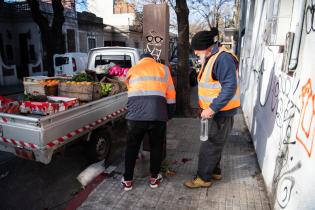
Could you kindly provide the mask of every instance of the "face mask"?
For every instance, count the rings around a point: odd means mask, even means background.
[[[199,56],[201,64],[205,63],[206,59],[206,55],[204,54],[199,54]]]

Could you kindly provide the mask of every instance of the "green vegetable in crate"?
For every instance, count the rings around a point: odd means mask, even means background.
[[[79,82],[85,82],[85,81],[89,82],[93,82],[93,80],[92,76],[85,73],[80,73],[76,75],[72,78],[72,81]]]
[[[101,90],[102,96],[104,96],[108,95],[111,91],[113,87],[113,84],[109,83],[101,83]]]
[[[48,100],[47,96],[43,95],[37,95],[31,94],[27,93],[29,94],[25,94],[23,99],[26,101],[31,101],[40,102],[44,102],[48,101]]]

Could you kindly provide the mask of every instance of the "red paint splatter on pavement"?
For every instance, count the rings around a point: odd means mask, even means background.
[[[192,160],[191,158],[182,158],[181,162],[182,160],[182,163],[185,163]]]

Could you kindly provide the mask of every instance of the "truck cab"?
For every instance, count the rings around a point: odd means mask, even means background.
[[[97,72],[98,74],[99,69],[103,66],[112,64],[119,65],[123,68],[130,68],[138,62],[140,58],[139,52],[138,50],[134,48],[124,47],[100,47],[102,48],[97,48],[91,49],[88,55],[88,63],[87,67],[89,70],[93,70]]]

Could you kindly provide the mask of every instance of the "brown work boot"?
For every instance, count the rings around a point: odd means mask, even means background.
[[[211,179],[217,180],[221,180],[222,178],[222,173],[220,168],[215,168],[213,172],[211,177],[213,178]]]
[[[209,181],[205,181],[200,178],[201,177],[196,176],[194,179],[186,181],[184,184],[186,187],[191,188],[195,188],[206,187],[206,188],[211,186],[212,183]]]

